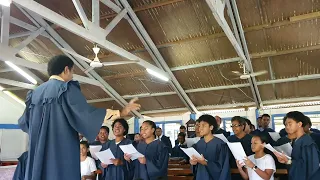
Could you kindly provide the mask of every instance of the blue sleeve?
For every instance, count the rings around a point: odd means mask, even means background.
[[[22,131],[23,131],[29,134],[29,120],[31,104],[31,100],[33,91],[31,91],[33,90],[29,91],[26,98],[25,105],[26,105],[25,110],[22,116],[19,118],[18,123]]]
[[[169,157],[168,148],[163,146],[158,145],[160,146],[156,147],[158,148],[158,157],[155,159],[149,160],[151,159],[146,159],[146,166],[148,170],[148,172],[152,172],[152,174],[160,174],[164,176],[168,175],[167,174],[168,165]]]
[[[231,176],[230,175],[229,155],[229,151],[227,146],[226,144],[222,144],[220,147],[220,151],[216,151],[219,152],[215,155],[219,157],[217,161],[208,161],[207,164],[206,168],[211,177],[220,177],[216,179],[223,180],[229,180]]]
[[[300,159],[296,159],[292,160],[292,166],[291,166],[289,174],[291,178],[296,179],[306,179],[310,180],[311,179],[316,179],[320,177],[315,177],[319,175],[320,175],[320,170],[319,163],[320,165],[319,158],[319,153],[317,148],[315,144],[313,142],[311,145],[302,147],[301,150],[300,155],[301,153]]]
[[[105,117],[106,113],[106,109],[95,108],[87,103],[85,98],[81,92],[79,84],[76,82],[72,81],[65,84],[68,87],[62,87],[61,89],[62,103],[62,107],[68,120],[70,125],[78,132],[82,134],[90,141],[94,141],[97,135]]]

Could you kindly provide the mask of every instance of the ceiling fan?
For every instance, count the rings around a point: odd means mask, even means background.
[[[88,63],[89,63],[90,67],[85,70],[84,72],[86,73],[94,69],[95,68],[97,68],[105,66],[109,66],[125,64],[136,63],[140,61],[138,60],[131,60],[123,61],[105,62],[100,62],[99,57],[98,59],[98,54],[100,50],[100,48],[95,45],[93,48],[93,52],[95,53],[95,58],[92,60],[89,59],[76,53],[76,52],[71,51],[64,48],[59,48],[63,51],[67,53],[68,53],[76,58],[80,59]]]
[[[249,79],[251,77],[259,76],[267,73],[269,71],[264,70],[256,72],[248,73],[246,70],[246,68],[244,64],[243,63],[239,63],[240,67],[243,68],[243,73],[241,73],[238,71],[233,71],[231,72],[239,76],[241,80],[242,79]]]

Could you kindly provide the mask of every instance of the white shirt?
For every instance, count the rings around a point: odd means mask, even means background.
[[[91,173],[97,170],[94,159],[90,158],[92,157],[87,157],[86,160],[81,162],[81,177],[85,175],[91,175]]]
[[[249,156],[248,159],[252,161],[260,170],[265,171],[267,169],[272,169],[274,170],[272,175],[270,179],[270,180],[274,180],[274,173],[276,169],[275,161],[274,160],[271,155],[267,154],[266,155],[260,158],[256,159],[255,160],[254,155]],[[250,180],[263,180],[253,169],[249,168],[247,168],[249,179]]]
[[[158,136],[160,137],[156,136],[156,139],[160,140],[160,142],[163,135],[162,133],[162,135]]]

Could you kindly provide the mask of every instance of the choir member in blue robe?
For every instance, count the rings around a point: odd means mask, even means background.
[[[293,146],[292,155],[291,153],[292,160],[289,160],[287,157],[280,153],[274,153],[277,157],[279,162],[290,165],[289,176],[289,180],[314,180],[319,179],[320,175],[320,166],[319,168],[320,160],[320,155],[318,147],[309,135],[305,134],[303,127],[306,125],[306,117],[301,112],[295,111],[287,113],[285,121],[286,131],[295,135],[297,138]]]
[[[15,170],[14,175],[12,180],[24,180],[25,178],[25,172],[27,163],[28,151],[24,152],[18,159],[18,164]]]
[[[246,123],[245,119],[239,116],[236,116],[231,119],[231,126],[234,133],[234,135],[230,136],[227,138],[229,142],[240,142],[242,145],[247,156],[249,156],[253,154],[251,147],[251,142],[252,136],[244,132],[246,131],[244,131],[246,128]],[[230,164],[231,168],[237,168],[237,166],[236,161],[230,150]],[[232,180],[238,180],[238,179],[242,180],[242,178],[240,174],[232,174],[231,176]]]
[[[125,119],[118,119],[113,122],[112,126],[113,132],[115,139],[110,141],[102,146],[101,152],[110,148],[111,151],[115,157],[116,158],[112,160],[113,164],[108,165],[101,163],[101,167],[104,168],[103,171],[103,179],[106,180],[112,179],[119,180],[132,180],[133,170],[133,168],[131,164],[124,159],[124,154],[120,148],[119,146],[121,145],[125,145],[130,144],[133,142],[129,139],[124,138],[124,137],[128,132],[129,126]]]
[[[200,125],[200,135],[204,137],[198,141],[195,145],[195,149],[202,155],[201,159],[193,156],[190,160],[190,164],[196,166],[196,174],[194,175],[197,180],[230,180],[229,152],[227,144],[220,139],[213,136],[214,132],[218,126],[216,120],[213,116],[209,115],[203,115],[199,117]]]
[[[102,126],[100,129],[98,136],[98,137],[97,141],[95,141],[91,143],[88,144],[90,145],[101,145],[105,144],[110,140],[108,139],[109,133],[109,127],[105,126]]]
[[[20,129],[29,134],[29,140],[28,155],[25,179],[32,180],[55,180],[59,179],[80,180],[80,154],[78,133],[82,134],[90,141],[94,140],[102,124],[111,117],[126,116],[132,110],[140,109],[140,105],[135,103],[136,100],[131,101],[121,112],[103,109],[99,109],[89,105],[80,90],[80,86],[78,82],[72,81],[74,63],[69,57],[60,55],[52,58],[48,64],[48,73],[50,77],[49,81],[42,84],[27,94],[26,103],[26,108],[22,116],[19,120]]]
[[[178,137],[179,144],[174,147],[172,151],[171,157],[181,157],[186,161],[188,161],[189,158],[188,157],[181,149],[182,148],[187,148],[187,145],[185,141],[185,135],[186,137],[185,133],[180,133],[179,132]]]
[[[202,137],[200,136],[199,127],[199,120],[196,120],[195,129],[195,133],[191,136],[189,137],[191,138]]]
[[[217,125],[218,125],[217,129],[214,134],[224,134],[224,135],[226,138],[230,136],[230,132],[225,131],[225,130],[220,128],[221,122],[222,122],[221,117],[217,116],[215,116],[216,122],[217,120]]]
[[[253,135],[260,135],[264,136],[268,138],[268,142],[272,145],[274,145],[275,141],[273,140],[269,134],[269,132],[276,132],[273,129],[269,128],[270,120],[270,115],[266,114],[263,114],[261,117],[260,121],[259,122],[260,127],[254,131],[250,133]]]
[[[141,134],[144,140],[144,141],[137,144],[137,149],[140,153],[144,155],[144,157],[141,157],[133,161],[134,167],[134,180],[138,179],[145,180],[150,180],[167,179],[168,171],[168,167],[169,157],[168,148],[160,141],[155,138],[155,134],[156,126],[154,122],[148,120],[143,122],[141,130]],[[124,156],[126,160],[130,162],[131,155],[125,154]]]
[[[246,118],[242,118],[245,120],[245,129],[244,131],[246,134],[250,134],[252,131],[252,127],[251,129],[252,125],[252,124],[250,120]]]
[[[314,141],[319,149],[320,146],[320,133],[315,133],[317,132],[312,131],[311,127],[312,125],[311,119],[310,118],[306,116],[306,124],[304,128],[305,133],[309,135],[310,135],[310,136]]]
[[[183,125],[181,125],[179,129],[179,133],[186,133],[184,134],[188,133],[186,131],[186,127]],[[179,144],[179,142],[177,138],[175,141],[175,145]]]
[[[134,137],[134,139],[133,143],[132,143],[134,147],[137,147],[137,144],[142,141],[142,137],[141,137],[140,133],[136,133]]]

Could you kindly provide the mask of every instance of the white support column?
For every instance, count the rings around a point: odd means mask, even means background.
[[[99,0],[92,0],[92,21],[94,25],[99,26],[100,26],[100,2]]]
[[[81,4],[79,0],[72,0],[73,3],[77,11],[79,16],[82,21],[82,22],[86,29],[89,29],[89,21],[85,13],[84,9],[83,9]]]
[[[106,26],[105,31],[106,29],[105,35],[107,36],[114,28],[121,20],[127,13],[127,11],[128,10],[124,9],[115,17],[114,17],[112,21]]]
[[[10,20],[10,7],[8,7],[2,6],[1,21],[1,43],[4,45],[8,45],[9,43],[9,36]]]
[[[100,1],[110,8],[117,13],[119,13],[121,10],[121,8],[115,4],[110,0],[100,0]]]

